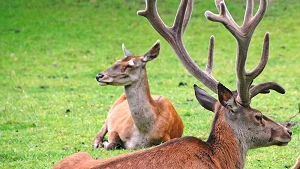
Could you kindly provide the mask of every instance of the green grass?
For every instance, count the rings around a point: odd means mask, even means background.
[[[172,101],[183,119],[185,126],[184,135],[190,135],[206,139],[209,133],[213,114],[201,108],[194,97],[192,84],[196,83],[203,87],[183,68],[170,47],[153,29],[145,18],[136,15],[136,11],[144,8],[144,1],[114,0],[95,0],[95,2],[84,0],[75,1],[71,0],[21,0],[19,1],[0,1],[0,8],[0,116],[0,168],[51,168],[60,160],[67,155],[80,151],[87,151],[94,157],[106,158],[130,151],[126,150],[105,151],[101,149],[92,149],[93,138],[100,129],[105,119],[110,106],[123,92],[123,87],[99,87],[94,78],[97,73],[105,69],[122,57],[121,44],[125,43],[127,48],[137,55],[142,54],[148,50],[157,39],[161,39],[161,53],[158,59],[148,64],[148,71],[152,94],[162,94]],[[255,33],[251,44],[247,68],[251,69],[258,63],[264,34],[268,31],[271,35],[270,59],[264,72],[255,80],[255,84],[266,81],[275,81],[284,86],[287,94],[281,95],[274,92],[270,94],[257,96],[252,102],[252,107],[257,108],[276,121],[286,121],[298,112],[298,107],[300,96],[299,42],[300,28],[299,12],[300,4],[297,0],[280,0],[271,2],[265,17]],[[193,14],[184,39],[186,47],[193,58],[203,69],[206,61],[208,40],[212,33],[216,38],[214,76],[229,88],[235,90],[235,76],[234,71],[236,43],[227,30],[220,24],[207,21],[202,13],[207,10],[216,11],[213,1],[202,1],[196,0]],[[300,125],[293,129],[293,139],[287,147],[271,147],[249,150],[247,157],[246,168],[250,169],[263,168],[285,168],[291,166],[300,152]],[[179,1],[166,0],[158,0],[160,14],[167,24],[171,24],[175,15]],[[227,5],[238,22],[242,22],[244,0],[228,0]],[[300,123],[300,114],[291,120]],[[179,82],[185,82],[188,86],[178,87]]]

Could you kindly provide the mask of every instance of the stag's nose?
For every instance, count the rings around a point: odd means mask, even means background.
[[[99,81],[100,79],[104,77],[104,75],[100,73],[101,74],[96,75],[96,80]]]

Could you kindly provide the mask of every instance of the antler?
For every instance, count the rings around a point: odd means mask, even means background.
[[[259,93],[267,93],[271,89],[283,94],[285,91],[280,85],[274,82],[266,82],[255,86],[251,85],[254,79],[261,74],[267,63],[269,55],[269,33],[266,33],[264,41],[261,59],[257,66],[250,72],[246,72],[245,63],[247,58],[249,45],[254,31],[257,26],[265,14],[268,4],[268,0],[260,0],[260,5],[257,13],[253,15],[254,0],[247,0],[247,5],[245,13],[243,25],[242,26],[238,26],[227,9],[224,0],[215,0],[216,6],[219,12],[219,16],[209,11],[205,12],[205,16],[211,21],[220,22],[229,30],[236,39],[238,47],[236,59],[237,89],[237,99],[239,103],[246,106],[250,104],[252,98]],[[193,0],[182,0],[179,7],[172,27],[168,27],[161,19],[157,11],[156,0],[145,0],[146,4],[146,9],[137,12],[138,15],[146,17],[155,30],[169,43],[185,68],[195,77],[211,90],[217,94],[217,86],[218,82],[212,77],[213,55],[214,37],[212,36],[210,40],[208,62],[205,71],[201,70],[190,57],[183,44],[182,38],[186,27],[189,21],[192,12],[193,4]]]
[[[236,63],[237,85],[237,90],[238,94],[237,98],[238,102],[244,105],[249,105],[252,97],[264,90],[272,89],[280,93],[285,93],[284,89],[276,83],[272,82],[266,82],[253,87],[249,90],[251,84],[256,77],[259,76],[265,67],[268,60],[269,54],[269,33],[266,33],[263,46],[262,55],[260,61],[256,67],[250,72],[246,72],[245,63],[247,58],[249,45],[254,31],[257,26],[263,17],[266,11],[268,4],[268,0],[260,0],[260,5],[257,12],[253,17],[253,12],[254,0],[247,0],[247,4],[244,19],[243,26],[238,26],[232,17],[227,8],[225,4],[224,0],[215,0],[216,6],[219,12],[219,15],[214,14],[210,11],[206,11],[205,14],[206,18],[212,21],[217,22],[221,22],[231,33],[236,39],[238,48],[237,50]]]
[[[157,11],[156,0],[145,0],[146,4],[146,9],[137,12],[138,15],[146,17],[155,30],[169,43],[175,52],[181,62],[186,69],[196,78],[200,81],[211,90],[217,94],[217,87],[218,81],[215,80],[212,75],[213,55],[214,37],[211,37],[210,41],[208,63],[205,71],[201,70],[196,64],[190,57],[183,44],[182,38],[186,27],[189,21],[192,12],[193,4],[193,0],[182,0],[179,7],[172,27],[168,27],[161,19]]]

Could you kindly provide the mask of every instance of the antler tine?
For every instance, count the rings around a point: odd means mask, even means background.
[[[223,24],[232,34],[233,36],[237,38],[241,36],[241,32],[239,27],[234,20],[228,10],[224,1],[225,0],[216,0],[215,3],[217,8],[219,12],[219,15],[213,13],[209,11],[206,11],[205,13],[205,17],[209,20],[215,22],[219,22]]]
[[[219,12],[219,15],[213,13],[209,11],[206,11],[205,14],[206,18],[214,22],[219,22],[223,24],[233,35],[238,41],[250,40],[255,29],[263,17],[266,11],[268,4],[268,0],[260,0],[260,5],[258,10],[254,17],[253,14],[253,8],[254,0],[247,0],[247,5],[244,20],[244,22],[242,26],[238,26],[232,17],[226,6],[224,0],[215,0],[215,3],[217,8]]]
[[[268,5],[268,0],[260,0],[260,3],[259,8],[257,12],[250,20],[250,17],[248,22],[252,25],[253,25],[252,28],[252,30],[253,28],[252,33],[256,27],[262,19],[264,15],[266,12]],[[253,0],[248,0],[248,4],[253,4]],[[252,8],[253,11],[253,5],[249,6]]]
[[[180,3],[174,22],[172,28],[177,32],[180,37],[182,37],[188,23],[193,9],[193,1],[191,0],[184,0]]]
[[[213,60],[214,52],[213,54],[214,50],[214,36],[211,36],[209,45],[208,54],[208,59],[206,67],[206,70],[205,70],[211,77],[212,75],[213,64]]]
[[[165,38],[168,42],[172,41],[172,37],[170,28],[166,26],[160,17],[157,11],[156,4],[156,0],[145,0],[146,5],[146,9],[144,10],[139,10],[137,13],[138,15],[146,17],[156,31]]]
[[[270,89],[277,91],[279,93],[283,94],[285,93],[285,89],[278,84],[274,82],[266,82],[255,86],[250,89],[250,98],[256,97],[255,96],[263,91],[268,91]]]
[[[251,79],[253,79],[260,75],[260,74],[263,70],[265,67],[268,60],[269,52],[269,33],[266,33],[264,40],[262,55],[261,59],[258,65],[249,73],[247,73],[247,77],[248,77]],[[255,86],[250,89],[250,100],[262,91],[265,91],[271,89],[276,91],[279,93],[284,94],[285,92],[284,88],[282,87],[278,84],[274,82],[266,82]]]
[[[236,39],[238,47],[236,59],[236,64],[237,86],[238,95],[237,99],[241,104],[245,105],[249,105],[251,100],[249,89],[252,82],[263,70],[268,60],[269,52],[269,34],[267,33],[264,40],[263,50],[261,59],[259,63],[251,72],[247,73],[245,67],[245,65],[248,53],[249,46],[253,33],[255,29],[263,17],[266,11],[268,3],[268,0],[260,0],[260,5],[257,12],[253,17],[253,12],[254,0],[247,0],[247,4],[244,18],[244,22],[242,26],[238,26],[230,14],[225,4],[224,0],[215,0],[216,6],[219,12],[219,16],[209,11],[205,12],[207,19],[215,22],[219,22],[223,24],[231,33]]]
[[[207,72],[200,69],[197,65],[190,57],[183,44],[182,38],[185,30],[190,18],[192,12],[193,4],[193,0],[182,0],[179,6],[174,22],[172,27],[167,27],[161,19],[157,11],[156,4],[156,0],[146,0],[146,9],[144,10],[138,11],[138,15],[146,17],[155,30],[169,43],[175,52],[181,62],[186,69],[196,78],[200,81],[211,90],[217,94],[217,86],[218,82],[213,78],[211,74],[212,66],[212,56],[209,60]],[[213,54],[208,54],[211,55]]]
[[[267,63],[269,55],[269,33],[266,33],[264,40],[264,42],[262,52],[262,56],[258,65],[250,72],[245,75],[248,77],[248,78],[253,80],[254,79],[258,76],[260,75],[260,74],[264,69]]]
[[[146,17],[151,24],[157,32],[163,36],[169,43],[174,41],[172,34],[176,34],[182,41],[182,36],[185,30],[190,18],[193,6],[193,1],[191,0],[182,0],[179,7],[172,27],[171,28],[165,25],[165,24],[161,19],[157,11],[156,2],[156,0],[145,0],[146,4],[146,8],[145,10],[141,10],[137,12],[138,15]]]
[[[248,0],[247,3],[246,7],[247,6],[245,13],[244,20],[244,24],[249,22],[253,16],[253,12],[254,2],[253,1],[255,0]]]

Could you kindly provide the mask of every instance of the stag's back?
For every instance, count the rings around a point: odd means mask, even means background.
[[[81,169],[90,168],[96,169],[111,168],[127,169],[132,168],[187,168],[191,169],[196,168],[221,168],[218,162],[212,158],[212,153],[209,149],[210,145],[194,137],[186,137],[179,139],[174,139],[166,143],[161,145],[145,151],[141,150],[137,152],[128,153],[106,159],[102,159],[96,160],[91,157],[88,153],[82,152],[77,153],[67,157],[57,165],[53,168],[56,169],[79,168]],[[198,163],[200,159],[203,163]]]

